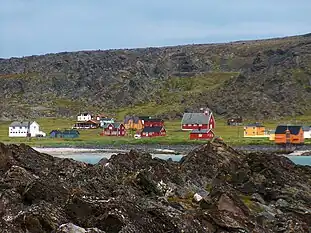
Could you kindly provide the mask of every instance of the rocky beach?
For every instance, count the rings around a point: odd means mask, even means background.
[[[153,158],[150,154],[134,150],[128,152],[116,154],[93,165],[68,159],[57,158],[44,153],[40,153],[27,145],[0,145],[0,228],[2,233],[43,232],[177,232],[208,232],[212,233],[245,232],[253,233],[286,232],[310,232],[311,218],[311,167],[296,165],[285,157],[266,152],[243,153],[230,147],[221,141],[216,141],[195,148],[178,162]]]

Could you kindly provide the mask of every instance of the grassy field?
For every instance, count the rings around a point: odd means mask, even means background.
[[[167,132],[167,136],[163,137],[136,139],[130,136],[122,137],[118,137],[100,136],[101,129],[85,130],[80,130],[80,138],[74,139],[56,139],[47,137],[45,138],[32,138],[29,140],[25,138],[8,138],[8,127],[11,122],[0,122],[0,141],[6,143],[25,143],[34,146],[59,147],[76,146],[82,147],[87,146],[113,145],[130,144],[189,144],[197,144],[204,143],[204,141],[197,141],[189,140],[189,132],[180,131],[180,120],[177,121],[166,121],[165,125]],[[249,145],[272,144],[274,143],[267,138],[243,138],[243,126],[227,126],[225,121],[216,117],[216,127],[215,131],[216,135],[222,137],[227,144],[232,145]],[[74,122],[75,121],[66,119],[45,118],[36,120],[40,125],[40,129],[48,134],[52,129],[70,129]],[[266,121],[262,122],[266,127],[266,129],[275,129],[276,125],[282,123],[302,123],[310,126],[311,117],[307,116],[302,116],[292,121],[289,119],[285,119],[277,121]]]

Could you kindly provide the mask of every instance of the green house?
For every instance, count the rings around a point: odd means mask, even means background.
[[[80,135],[79,131],[72,129],[70,130],[65,130],[62,132],[62,136],[60,137],[65,138],[78,138]]]

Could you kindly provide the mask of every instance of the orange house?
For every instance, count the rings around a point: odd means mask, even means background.
[[[142,130],[144,127],[141,119],[137,116],[125,116],[124,121],[124,125],[126,130],[132,129],[135,130]]]
[[[266,136],[265,131],[265,125],[264,127],[261,123],[255,122],[257,123],[250,124],[244,127],[244,137],[264,137]]]
[[[290,125],[292,126],[284,125],[278,125],[275,132],[275,143],[278,144],[303,144],[304,142],[304,132],[302,128],[302,126],[296,126]]]

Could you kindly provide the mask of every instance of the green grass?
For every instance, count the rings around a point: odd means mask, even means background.
[[[180,120],[176,120],[172,121],[166,121],[165,125],[167,132],[167,136],[163,137],[136,139],[130,136],[120,137],[100,136],[101,129],[85,130],[80,130],[80,138],[74,139],[57,139],[46,137],[48,138],[32,138],[28,141],[26,138],[8,138],[8,127],[11,122],[0,122],[0,141],[7,143],[25,143],[34,146],[60,147],[69,146],[91,146],[110,145],[133,144],[164,144],[168,145],[179,144],[202,144],[206,142],[202,141],[197,141],[189,140],[189,132],[180,130]],[[268,138],[243,138],[243,126],[227,126],[225,120],[218,117],[216,117],[216,128],[215,130],[216,136],[221,136],[225,142],[232,146],[241,145],[266,145],[273,144],[273,141],[269,141]],[[62,130],[71,128],[74,122],[74,120],[63,118],[46,118],[42,119],[35,119],[40,125],[40,129],[48,134],[51,130],[56,129]],[[267,129],[274,129],[280,123],[293,123],[289,118],[278,121],[267,121],[263,122]],[[311,122],[311,116],[301,116],[297,119],[297,123],[306,122],[304,123]]]

